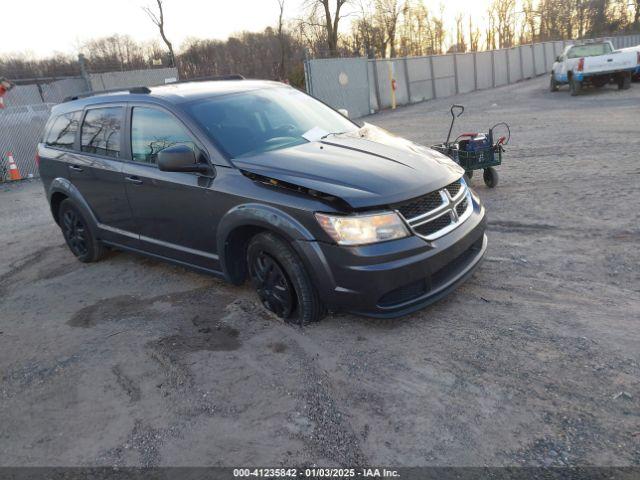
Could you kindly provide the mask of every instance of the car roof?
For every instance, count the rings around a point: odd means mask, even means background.
[[[206,98],[261,89],[281,87],[289,87],[279,82],[262,80],[237,80],[221,80],[180,82],[146,88],[134,88],[126,87],[121,90],[107,92],[103,93],[97,92],[81,98],[64,102],[53,107],[52,112],[57,115],[79,110],[89,106],[111,103],[130,102],[141,102],[171,105],[177,105]]]

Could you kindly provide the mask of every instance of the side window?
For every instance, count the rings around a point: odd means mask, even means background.
[[[78,130],[81,115],[80,111],[61,115],[55,118],[52,123],[45,140],[45,144],[50,147],[54,147],[69,150],[73,148],[76,134]]]
[[[123,111],[123,107],[109,107],[107,108],[97,108],[88,110],[82,126],[81,139],[81,149],[85,152],[98,154],[117,158],[120,154],[120,136]]]
[[[182,124],[170,114],[156,109],[140,107],[134,107],[132,117],[131,137],[132,155],[132,160],[139,162],[153,164],[157,163],[157,153],[164,149],[176,145],[187,145],[196,151],[196,146],[191,137]]]

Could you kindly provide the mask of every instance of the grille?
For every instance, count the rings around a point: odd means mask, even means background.
[[[458,215],[458,216],[462,216],[467,209],[468,204],[468,200],[466,198],[460,202],[456,207],[456,211]]]
[[[407,219],[411,219],[430,211],[440,206],[443,202],[441,197],[439,191],[434,191],[417,199],[404,204],[398,207],[398,211]]]
[[[432,221],[423,224],[413,228],[418,234],[426,236],[430,235],[450,225],[451,221],[451,218],[449,214],[445,214]]]
[[[448,191],[451,197],[454,198],[460,191],[462,186],[460,180],[459,180],[450,184],[445,187]]]
[[[418,281],[391,291],[385,294],[379,299],[378,304],[379,306],[386,307],[406,302],[416,298],[427,292],[425,279],[422,279]]]

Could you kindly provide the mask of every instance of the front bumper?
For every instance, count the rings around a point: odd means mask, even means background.
[[[311,272],[322,301],[333,311],[346,311],[372,317],[393,318],[416,311],[448,294],[472,274],[484,255],[487,246],[485,210],[480,204],[476,196],[472,195],[473,210],[471,216],[453,231],[431,242],[415,236],[378,244],[356,247],[347,247],[314,242],[299,241],[297,246]]]

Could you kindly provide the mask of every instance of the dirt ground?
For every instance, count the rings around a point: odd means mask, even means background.
[[[448,106],[455,101],[468,107],[457,131],[482,130],[499,121],[510,122],[513,135],[496,189],[489,190],[476,175],[472,181],[489,212],[487,259],[472,278],[448,298],[412,316],[387,322],[346,315],[334,316],[302,330],[276,320],[261,309],[249,287],[231,287],[218,280],[126,253],[113,253],[101,263],[85,265],[73,259],[51,217],[39,182],[0,187],[0,465],[99,465],[344,466],[357,464],[406,466],[591,465],[640,466],[640,84],[621,92],[611,86],[573,99],[566,90],[549,94],[545,77],[506,87],[420,104],[372,116],[365,120],[426,144],[444,140],[448,127]]]

